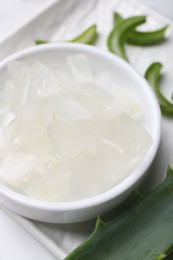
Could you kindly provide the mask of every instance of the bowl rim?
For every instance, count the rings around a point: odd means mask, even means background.
[[[6,197],[7,199],[23,205],[29,207],[45,210],[62,211],[71,211],[84,208],[93,207],[97,205],[102,204],[118,197],[124,193],[132,187],[135,183],[139,181],[150,166],[157,152],[159,146],[161,135],[161,114],[159,105],[154,93],[146,80],[140,76],[134,68],[128,63],[126,61],[115,55],[106,51],[101,50],[94,46],[89,46],[84,44],[76,43],[51,43],[48,44],[30,47],[19,51],[7,57],[0,62],[0,71],[6,67],[9,62],[17,60],[23,58],[32,54],[46,51],[61,50],[72,50],[83,51],[81,52],[97,55],[116,63],[120,64],[125,70],[130,72],[132,76],[138,80],[141,84],[145,86],[152,100],[154,106],[152,112],[155,117],[156,134],[149,150],[144,157],[142,161],[134,171],[125,179],[117,185],[111,189],[100,194],[94,197],[79,200],[63,202],[51,202],[43,201],[28,197],[24,195],[18,193],[0,183],[0,196]]]

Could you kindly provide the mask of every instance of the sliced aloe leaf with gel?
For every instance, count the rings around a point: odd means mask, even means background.
[[[157,98],[160,105],[161,110],[164,115],[172,116],[173,114],[173,103],[172,103],[161,93],[159,85],[159,81],[161,73],[161,70],[163,66],[160,62],[154,62],[156,63],[152,63],[146,71],[145,73],[145,77],[152,87],[155,93]]]
[[[122,58],[126,60],[128,60],[126,55],[125,48],[126,36],[129,31],[144,23],[146,21],[146,17],[144,16],[133,16],[135,17],[131,17],[118,22],[110,33],[108,37],[107,44],[109,51],[118,55]]]
[[[79,35],[73,39],[68,41],[68,42],[81,43],[86,44],[93,45],[97,39],[98,36],[97,29],[96,25],[92,25]],[[51,41],[41,40],[43,39],[39,39],[35,40],[35,42],[36,45],[43,44],[51,43]]]
[[[163,27],[153,31],[138,31],[134,29],[133,29],[127,33],[126,38],[126,43],[133,45],[140,46],[150,46],[158,44],[164,41],[165,39],[165,33],[167,29],[169,26],[167,25],[165,26],[163,26]],[[113,15],[114,25],[115,26],[121,21],[125,20],[124,19],[119,13],[115,12]]]

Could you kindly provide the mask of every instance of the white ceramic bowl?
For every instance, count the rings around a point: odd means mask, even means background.
[[[72,202],[52,203],[41,201],[26,197],[11,190],[3,184],[0,184],[0,202],[8,208],[17,213],[23,216],[34,219],[46,222],[63,223],[84,221],[106,212],[120,203],[127,197],[142,180],[146,174],[156,154],[160,139],[161,120],[160,111],[156,98],[147,82],[135,72],[129,64],[114,55],[99,50],[94,47],[78,44],[67,43],[65,44],[54,44],[38,46],[18,52],[2,61],[0,65],[0,85],[3,86],[3,82],[8,78],[7,69],[7,64],[11,61],[20,60],[32,65],[33,61],[51,62],[59,61],[72,54],[84,53],[88,57],[93,73],[107,71],[117,84],[132,87],[134,92],[138,93],[141,97],[145,105],[145,114],[146,119],[144,123],[152,137],[153,141],[151,146],[139,166],[134,170],[130,176],[114,188],[95,197],[79,201]]]

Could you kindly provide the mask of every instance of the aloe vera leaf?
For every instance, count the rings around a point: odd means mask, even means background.
[[[92,25],[83,32],[78,36],[71,40],[68,41],[70,42],[81,43],[86,44],[93,45],[97,39],[98,37],[97,29],[96,25]],[[43,44],[52,43],[49,41],[44,40],[39,39],[35,40],[35,42],[36,45]]]
[[[164,115],[168,115],[169,116],[173,115],[173,104],[167,100],[161,92],[159,86],[159,82],[161,71],[161,70],[163,66],[161,63],[157,62],[153,63],[152,63],[146,71],[145,73],[145,77],[152,87],[155,93],[159,103],[161,110]]]
[[[149,46],[158,44],[165,40],[165,33],[169,25],[167,25],[157,30],[144,32],[136,31],[138,30],[133,29],[127,33],[126,39],[126,43],[133,45],[140,46]],[[121,21],[125,19],[118,13],[116,11],[113,15],[114,22],[114,26]]]
[[[173,208],[172,204],[173,200],[173,170],[169,167],[168,167],[166,180],[161,185],[152,191],[140,201],[136,203],[130,208],[120,213],[111,221],[107,223],[103,223],[98,217],[96,227],[93,233],[88,239],[65,258],[65,260],[108,260],[160,260],[165,258],[173,249]]]
[[[75,38],[71,40],[70,41],[70,42],[83,43],[91,45],[94,44],[97,39],[98,36],[97,29],[96,25],[93,25],[91,26],[78,36]]]
[[[133,16],[135,17],[131,17],[118,22],[110,33],[108,37],[107,44],[109,51],[118,55],[122,58],[126,60],[128,60],[125,52],[125,47],[124,47],[126,39],[127,32],[142,24],[146,21],[146,17],[144,16]]]

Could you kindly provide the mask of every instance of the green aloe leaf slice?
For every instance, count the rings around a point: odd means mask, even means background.
[[[98,37],[97,29],[96,25],[92,25],[79,35],[73,39],[71,40],[69,40],[69,42],[73,42],[87,44],[91,45],[94,44]],[[43,44],[52,43],[49,41],[44,40],[40,39],[35,40],[35,42],[36,45]]]
[[[110,33],[108,37],[107,44],[109,51],[118,55],[122,58],[126,60],[128,60],[125,52],[125,47],[124,47],[126,40],[126,36],[129,31],[146,22],[146,17],[144,16],[134,16],[120,21],[115,25],[113,29]]]
[[[126,43],[133,45],[140,46],[149,46],[158,44],[164,41],[165,39],[165,33],[167,29],[169,26],[167,25],[157,30],[151,31],[142,32],[137,30],[133,29],[127,33],[126,38]],[[115,12],[113,15],[114,21],[114,26],[121,21],[125,20],[124,19],[119,13]]]

